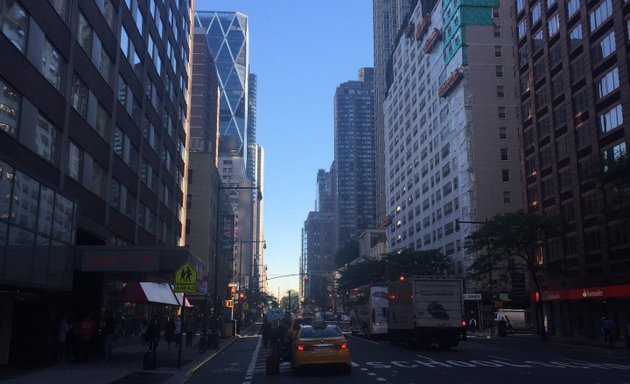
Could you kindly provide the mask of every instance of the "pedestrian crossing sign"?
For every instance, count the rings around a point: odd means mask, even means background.
[[[185,263],[176,270],[175,275],[175,283],[174,292],[181,292],[192,293],[196,292],[197,273],[193,266],[189,263]]]

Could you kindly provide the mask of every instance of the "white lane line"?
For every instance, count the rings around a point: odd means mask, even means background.
[[[262,338],[258,338],[258,341],[256,347],[249,365],[246,373],[246,377],[250,377],[254,375],[253,374],[257,359],[259,351],[261,347],[262,342]]]
[[[367,374],[370,376],[376,376],[376,373],[368,372]]]
[[[376,378],[377,381],[384,382],[386,381],[386,379],[378,377],[379,378]]]
[[[350,339],[353,340],[360,340],[364,342],[370,343],[374,345],[381,345],[377,342],[376,342],[369,340],[357,337],[358,336],[351,336]]]

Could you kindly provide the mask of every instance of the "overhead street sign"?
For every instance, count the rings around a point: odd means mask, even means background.
[[[480,300],[482,299],[482,295],[478,293],[475,293],[471,294],[463,294],[463,300],[467,300],[465,301],[472,300]]]
[[[193,266],[189,263],[185,263],[176,270],[175,275],[175,281],[174,292],[181,292],[192,293],[196,292],[197,278],[197,273]]]

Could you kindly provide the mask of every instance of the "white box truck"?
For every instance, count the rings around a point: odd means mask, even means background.
[[[462,280],[457,278],[426,276],[402,276],[398,281],[390,282],[388,286],[389,301],[388,320],[388,331],[390,342],[404,342],[410,346],[419,345],[428,346],[434,343],[439,344],[440,348],[447,348],[457,346],[462,333],[463,307],[463,289]]]

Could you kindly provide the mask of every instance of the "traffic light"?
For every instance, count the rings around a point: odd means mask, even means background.
[[[245,293],[241,292],[239,294],[239,299],[241,300],[245,298]]]
[[[228,299],[230,299],[234,298],[235,291],[235,287],[228,287],[227,294]]]

